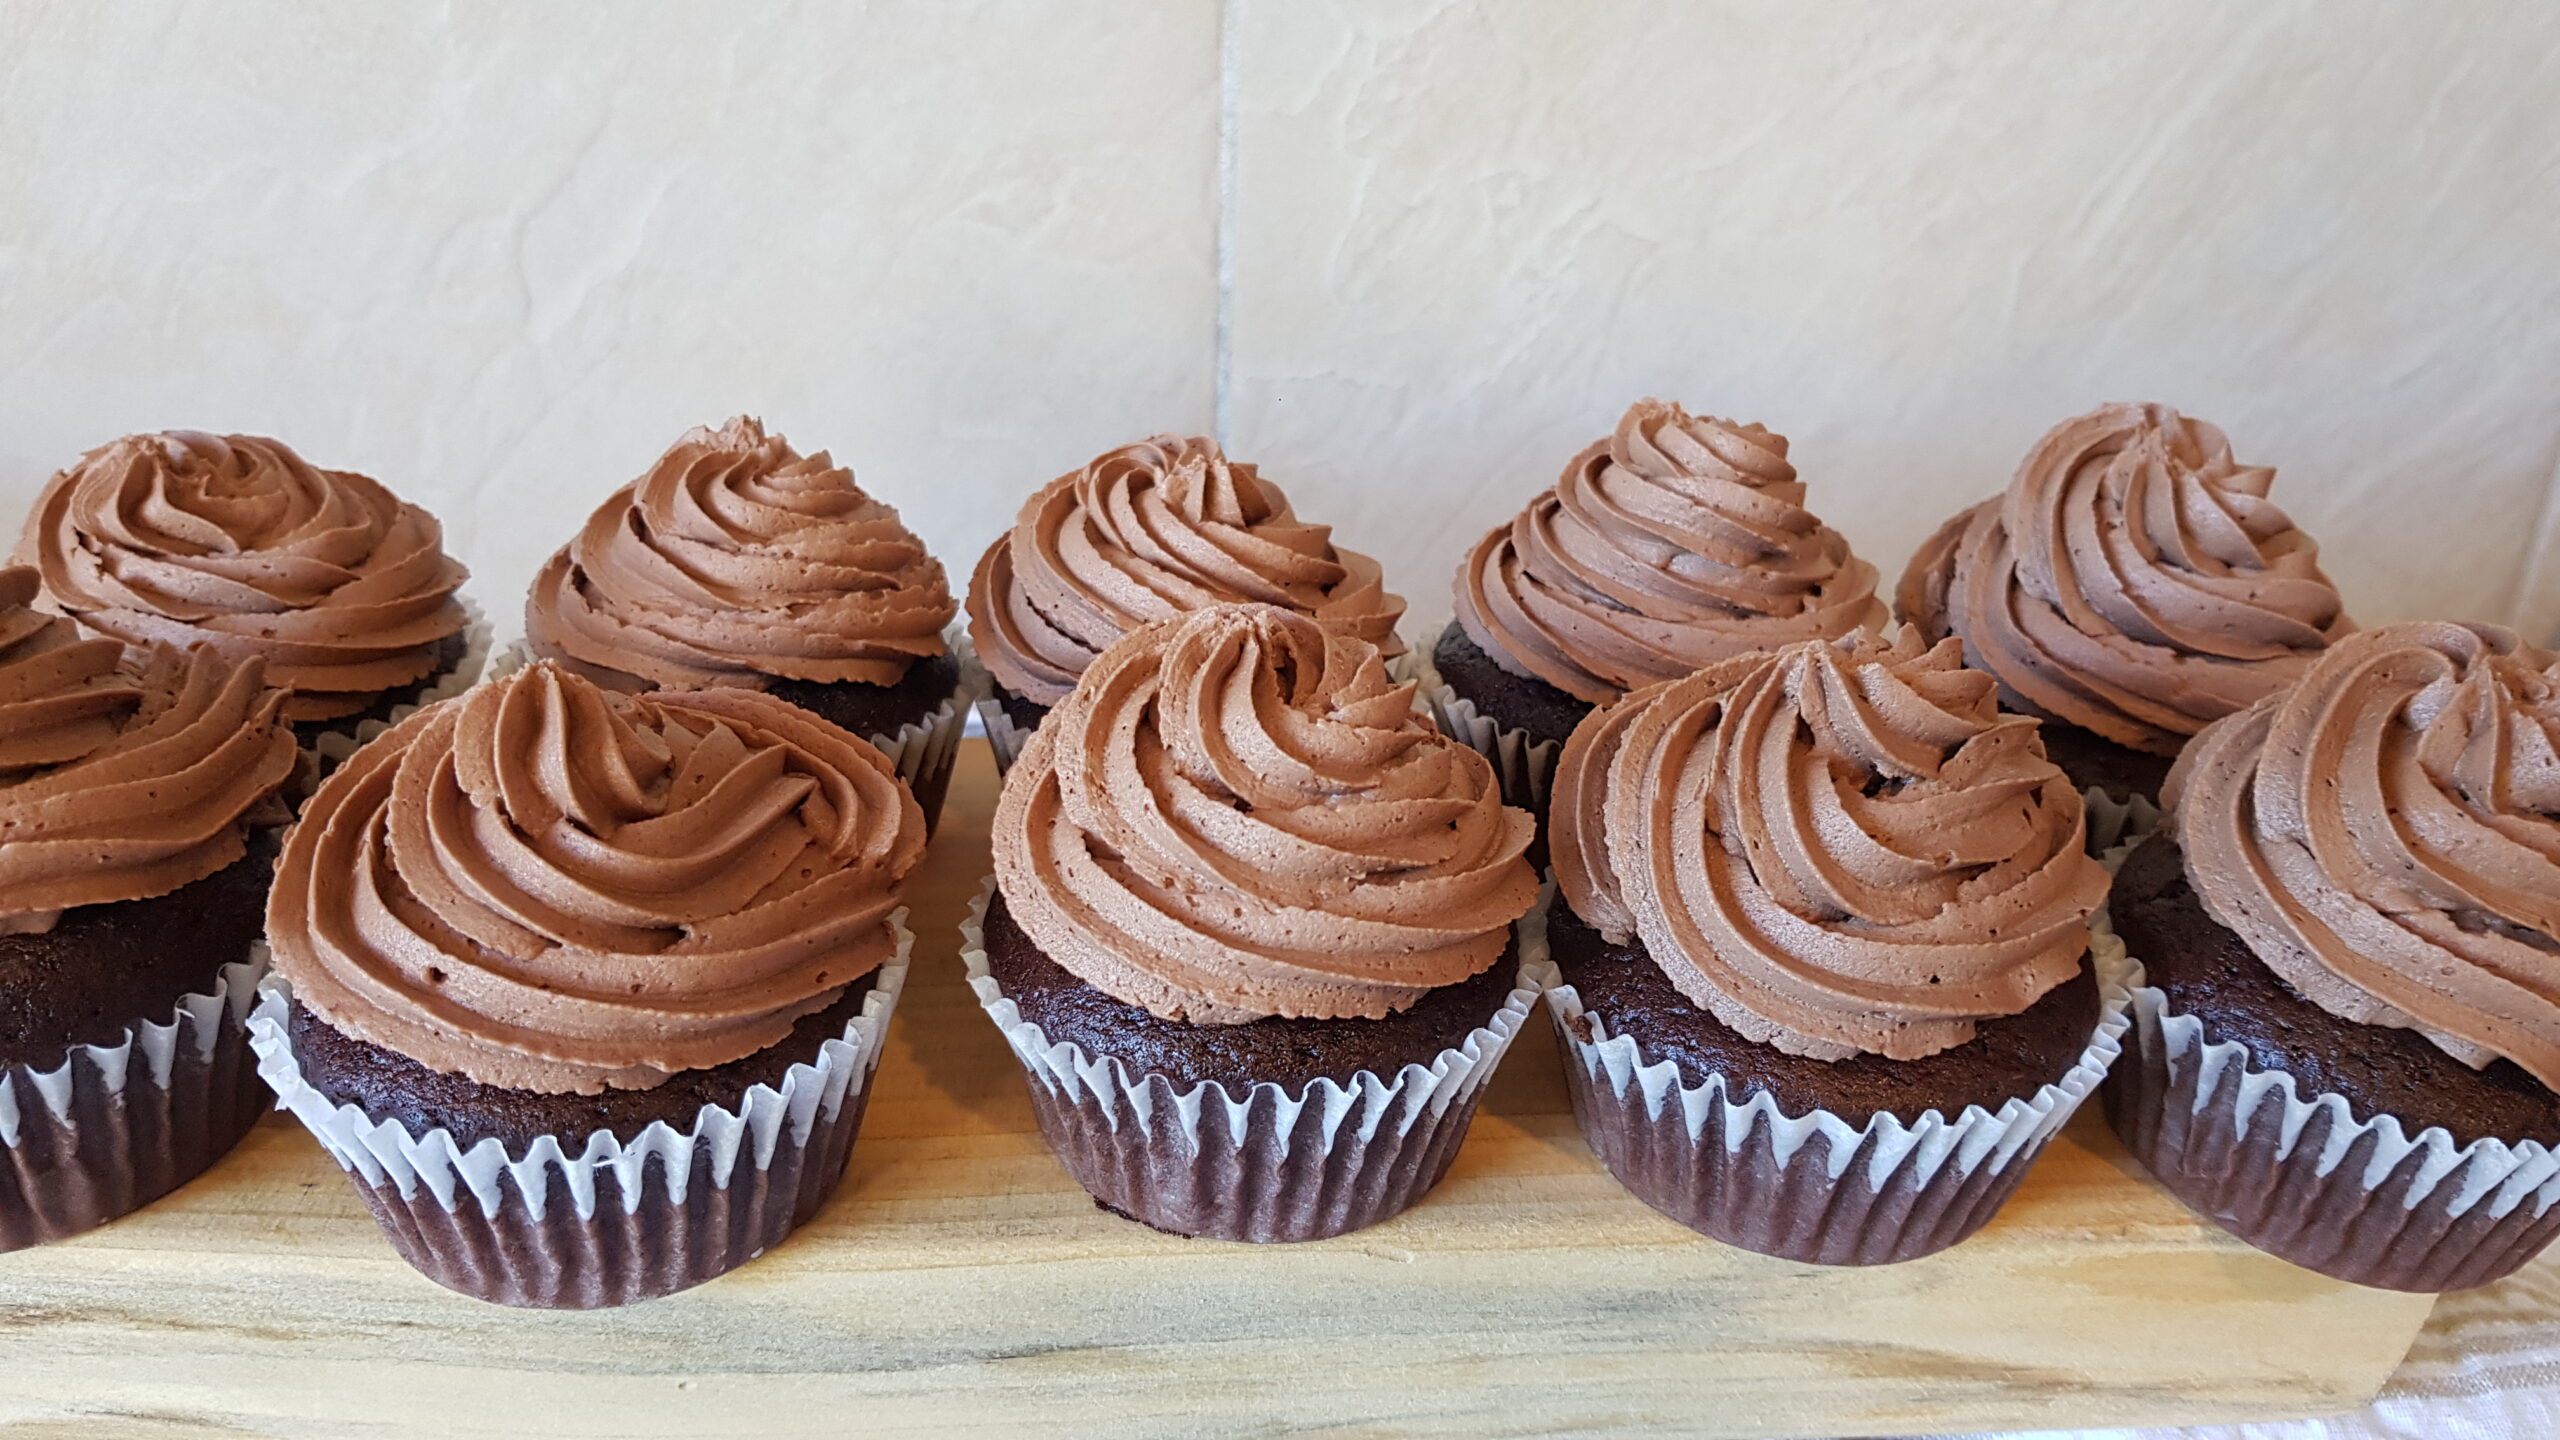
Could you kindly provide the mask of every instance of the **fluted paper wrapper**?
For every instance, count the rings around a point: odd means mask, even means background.
[[[2503,1278],[2528,1263],[2560,1230],[2560,1157],[2541,1143],[2481,1139],[2459,1146],[2441,1126],[2416,1132],[2390,1114],[2358,1122],[2347,1099],[2333,1092],[2301,1096],[2290,1073],[2255,1068],[2245,1045],[2206,1040],[2201,1020],[2171,1011],[2166,993],[2145,983],[2140,961],[2119,954],[2120,976],[2132,996],[2133,1020],[2125,1057],[2106,1083],[2104,1101],[2109,1123],[2132,1154],[2171,1192],[2238,1238],[2265,1252],[2337,1279],[2379,1288],[2423,1292],[2471,1288]]]
[[[393,707],[388,719],[366,719],[343,728],[320,731],[308,747],[317,757],[324,771],[337,767],[362,747],[428,705],[461,694],[473,685],[489,665],[493,636],[492,628],[475,600],[465,596],[460,599],[466,612],[465,653],[452,670],[435,680],[414,702]]]
[[[976,700],[976,709],[984,733],[989,743],[1000,776],[1008,772],[1033,732],[1019,727],[991,694]]]
[[[493,681],[510,675],[524,668],[532,660],[527,642],[519,638],[511,641],[497,652],[484,668],[484,677]]]
[[[244,1023],[265,965],[264,951],[256,948],[248,960],[223,966],[210,990],[180,997],[167,1019],[135,1021],[117,1045],[72,1045],[59,1065],[43,1071],[21,1063],[0,1074],[0,1249],[20,1249],[82,1233],[149,1204],[204,1172],[233,1148],[266,1108],[251,1056]]]
[[[1033,732],[1015,724],[996,697],[997,683],[978,656],[963,627],[958,627],[965,648],[964,685],[973,694],[973,707],[992,752],[1000,776],[1008,771]]]
[[[944,637],[958,665],[961,678],[952,695],[921,720],[903,725],[893,734],[869,734],[862,737],[890,758],[899,777],[907,783],[924,813],[929,833],[937,827],[968,718],[980,693],[972,684],[979,672],[964,631],[953,628]],[[521,670],[532,659],[528,645],[520,639],[510,643],[486,669],[487,677],[494,680]]]
[[[961,679],[953,694],[922,720],[901,726],[895,734],[864,737],[891,760],[899,777],[907,783],[923,811],[929,834],[937,829],[967,721],[980,692],[973,687],[974,658],[964,633],[951,638],[955,657],[960,661]]]
[[[2101,993],[2100,1021],[2086,1049],[2064,1077],[1994,1111],[1971,1105],[1952,1121],[1933,1109],[1911,1124],[1886,1111],[1857,1124],[1826,1110],[1788,1117],[1765,1091],[1734,1101],[1721,1074],[1685,1087],[1672,1060],[1647,1061],[1633,1037],[1608,1035],[1598,1018],[1585,1013],[1577,991],[1550,970],[1549,1009],[1567,1055],[1565,1069],[1581,1133],[1604,1164],[1638,1199],[1694,1230],[1753,1252],[1816,1264],[1871,1265],[1911,1260],[1951,1247],[1980,1230],[2016,1190],[2035,1159],[2116,1062],[2128,1024],[2129,995],[2115,979],[2122,947],[2103,923],[2092,923],[2092,951]]]
[[[1471,700],[1462,697],[1433,671],[1425,667],[1420,676],[1421,700],[1441,731],[1484,755],[1493,765],[1505,803],[1530,811],[1540,821],[1541,853],[1553,772],[1563,747],[1559,742],[1535,739],[1527,731],[1507,726],[1481,713]]]
[[[2083,791],[2087,835],[2086,848],[2089,853],[2103,857],[2118,849],[2128,849],[2156,832],[2163,818],[2162,811],[2148,798],[2136,794],[2129,802],[2118,801],[2100,787],[2089,787]]]
[[[892,917],[899,941],[857,1016],[810,1061],[791,1065],[778,1089],[759,1082],[728,1107],[704,1105],[687,1131],[655,1121],[626,1145],[609,1129],[595,1130],[573,1149],[546,1135],[512,1158],[495,1137],[466,1147],[441,1127],[417,1138],[399,1121],[378,1120],[351,1104],[335,1104],[304,1080],[287,1032],[288,987],[270,976],[248,1025],[259,1076],[348,1173],[400,1255],[427,1277],[467,1296],[516,1307],[598,1309],[655,1298],[702,1283],[758,1257],[815,1214],[841,1178],[907,971],[912,941],[902,909]]]
[[[1045,1139],[1077,1180],[1104,1207],[1163,1231],[1194,1237],[1267,1243],[1322,1239],[1371,1226],[1412,1207],[1443,1177],[1465,1136],[1488,1082],[1536,1000],[1524,934],[1520,981],[1498,1011],[1457,1046],[1387,1077],[1361,1070],[1347,1085],[1319,1078],[1294,1097],[1274,1083],[1257,1084],[1240,1100],[1210,1081],[1177,1091],[1164,1074],[1134,1074],[1125,1063],[1049,1037],[1021,1014],[992,975],[983,943],[983,920],[993,887],[991,879],[964,920],[962,957],[971,986],[1029,1074],[1029,1089]]]
[[[983,731],[990,744],[1000,775],[1007,773],[1034,731],[1019,727],[995,697],[993,677],[980,668],[979,675],[983,678],[976,707]],[[1418,652],[1410,647],[1404,653],[1389,659],[1385,664],[1390,678],[1400,683],[1419,680],[1425,671]]]

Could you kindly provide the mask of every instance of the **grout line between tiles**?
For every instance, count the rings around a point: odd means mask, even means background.
[[[1220,0],[1219,33],[1219,82],[1216,153],[1215,292],[1212,368],[1213,398],[1213,435],[1222,448],[1230,442],[1234,275],[1235,271],[1235,175],[1240,98],[1239,13],[1243,0]]]

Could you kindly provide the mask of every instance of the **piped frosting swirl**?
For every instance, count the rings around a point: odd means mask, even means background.
[[[46,602],[93,631],[135,645],[204,645],[229,662],[262,661],[267,681],[293,690],[283,714],[290,721],[333,719],[362,712],[384,694],[428,678],[437,667],[439,647],[464,631],[468,617],[456,594],[469,572],[442,551],[439,522],[363,475],[317,469],[278,440],[172,431],[130,436],[93,451],[53,478],[39,497],[20,542],[19,559],[40,569]]]
[[[1969,662],[1997,677],[2011,706],[2076,726],[2131,748],[2167,756],[2205,725],[2291,683],[2321,650],[2352,630],[2337,590],[2319,568],[2316,543],[2267,498],[2273,469],[2238,464],[2222,431],[2161,405],[2113,404],[2062,423],[2039,440],[2004,494],[1956,515],[1915,555],[1897,591],[1898,612],[1932,639],[1953,633],[1964,641]]]
[[[2560,659],[2499,627],[2423,621],[2346,636],[2308,667],[2299,683],[2203,730],[2183,753],[2168,792],[2188,874],[2204,908],[2307,999],[2350,1022],[2413,1028],[2474,1068],[2501,1056],[2560,1089]]]
[[[2034,719],[1998,713],[1990,677],[1965,669],[1952,641],[1927,649],[1907,630],[1892,644],[1865,634],[1732,659],[1682,679],[1642,689],[1585,719],[1559,757],[1550,827],[1559,890],[1574,910],[1619,944],[1638,937],[1677,989],[1739,1033],[1787,1052],[1837,1060],[1860,1052],[1913,1060],[1970,1041],[1980,1020],[2019,1013],[2075,973],[2088,944],[2087,919],[2106,895],[2106,872],[2085,853],[2082,797],[2043,753]]]
[[[287,818],[273,796],[297,769],[298,742],[278,716],[287,696],[265,686],[257,659],[234,667],[202,647],[182,654],[164,645],[129,654],[116,640],[81,638],[72,622],[30,609],[40,583],[33,569],[0,569],[0,933],[48,931],[67,908],[160,896],[229,866],[243,855],[250,823]]]
[[[1143,624],[1221,603],[1265,603],[1300,612],[1395,655],[1404,649],[1395,631],[1405,603],[1386,591],[1377,562],[1331,543],[1329,527],[1299,522],[1285,496],[1250,464],[1230,461],[1212,439],[1163,435],[1110,451],[1042,488],[1024,504],[1013,527],[984,553],[974,573],[967,601],[972,642],[986,668],[1006,689],[1044,706],[1059,703],[1102,650]]]
[[[894,953],[890,916],[925,846],[923,815],[882,754],[867,743],[777,698],[741,687],[618,695],[543,661],[415,714],[357,753],[321,785],[288,840],[269,905],[269,945],[300,1000],[335,1028],[438,1069],[494,1086],[555,1093],[648,1088],[681,1071],[723,1065],[772,1044]]]
[[[1091,985],[1165,1018],[1221,1025],[1267,1017],[1380,1018],[1496,964],[1539,885],[1523,856],[1535,833],[1527,813],[1503,806],[1491,765],[1412,710],[1413,684],[1390,682],[1377,648],[1277,606],[1219,606],[1137,628],[1097,657],[1069,698],[1051,712],[1008,774],[994,825],[996,873],[1009,911],[1043,952]]]
[[[1597,705],[1732,656],[1884,625],[1876,568],[1853,555],[1845,538],[1804,509],[1805,487],[1787,458],[1788,440],[1764,427],[1690,415],[1678,405],[1647,398],[1630,407],[1611,436],[1577,454],[1556,484],[1478,542],[1459,570],[1454,589],[1456,618],[1468,635],[1503,667]]]
[[[689,430],[638,480],[613,493],[537,575],[525,606],[528,641],[536,655],[573,662],[587,678],[621,689],[733,685],[764,689],[775,679],[895,685],[915,661],[944,653],[943,629],[957,612],[942,568],[890,507],[864,492],[824,451],[805,457],[750,417],[736,417],[722,428]]]

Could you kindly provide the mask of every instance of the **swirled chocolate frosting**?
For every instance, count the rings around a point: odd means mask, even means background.
[[[272,797],[297,768],[298,742],[279,716],[286,694],[266,687],[256,658],[234,667],[203,647],[182,654],[164,645],[130,653],[114,639],[82,638],[71,621],[30,609],[40,584],[35,570],[0,569],[0,933],[42,933],[71,907],[152,898],[178,889],[240,860],[252,821],[286,818]]]
[[[2042,437],[2003,495],[1956,515],[1916,554],[1897,589],[1898,612],[1932,639],[1953,633],[1963,639],[1969,663],[1996,676],[2012,707],[2068,723],[2130,748],[2170,756],[2205,725],[2291,683],[2324,648],[2352,629],[2336,589],[2317,565],[2317,545],[2268,499],[2273,469],[2237,464],[2222,431],[2161,405],[2114,404],[2065,422]]]
[[[1391,682],[1376,647],[1277,606],[1218,606],[1135,629],[1096,659],[1068,699],[1052,711],[1007,776],[994,826],[996,872],[1009,913],[1054,961],[1108,994],[1167,1018],[1218,1025],[1267,1017],[1380,1018],[1496,964],[1539,886],[1523,856],[1535,832],[1528,813],[1503,806],[1490,764],[1412,710],[1413,684]]]
[[[1614,434],[1577,455],[1557,482],[1508,523],[1486,534],[1461,565],[1454,588],[1456,617],[1469,636],[1503,667],[1596,704],[1735,655],[1884,625],[1875,567],[1853,556],[1845,539],[1804,508],[1805,488],[1787,457],[1788,441],[1764,427],[1690,415],[1677,405],[1647,398],[1628,409]]]
[[[823,451],[805,458],[751,417],[736,417],[720,430],[691,429],[636,481],[615,492],[536,576],[526,606],[527,639],[536,655],[569,662],[590,680],[619,689],[732,685],[763,689],[774,679],[895,685],[916,660],[944,653],[942,630],[957,612],[941,567],[889,506],[868,495]]]
[[[418,713],[360,751],[321,785],[287,842],[269,904],[269,939],[277,965],[303,1003],[340,1031],[490,1086],[556,1093],[649,1088],[678,1072],[726,1064],[769,1046],[895,952],[889,918],[925,844],[923,815],[884,757],[867,743],[781,700],[743,687],[619,695],[543,662]]]
[[[1866,634],[1732,659],[1685,678],[1640,690],[1584,720],[1559,758],[1550,826],[1559,889],[1576,912],[1619,944],[1636,937],[1684,996],[1747,1037],[1790,1053],[1837,1060],[1860,1052],[1912,1060],[1968,1042],[1980,1020],[2020,1013],[2076,972],[2088,944],[2087,918],[2105,898],[2107,875],[2085,852],[2082,797],[2043,753],[2034,719],[1998,712],[1991,678],[1964,668],[1954,642],[1928,647],[1906,629],[1892,644]]]
[[[1329,527],[1300,522],[1277,486],[1259,476],[1254,465],[1230,461],[1212,439],[1162,435],[1110,451],[1042,488],[1022,507],[1014,526],[984,553],[973,576],[967,601],[972,643],[989,671],[1006,689],[1045,706],[1059,703],[1102,650],[1143,624],[1220,603],[1262,602],[1305,614],[1394,655],[1404,650],[1395,630],[1405,603],[1385,590],[1377,562],[1331,543]]]
[[[433,517],[359,474],[318,469],[272,438],[172,431],[130,436],[93,451],[48,483],[27,522],[17,558],[40,569],[46,602],[93,632],[133,644],[203,645],[233,664],[258,659],[268,682],[292,689],[283,713],[288,721],[325,720],[361,713],[384,694],[429,678],[440,646],[468,624],[456,594],[469,572],[441,550],[441,527]]]
[[[2560,658],[2498,627],[2425,621],[2346,636],[2310,665],[2299,683],[2203,730],[2182,754],[2168,794],[2189,877],[2204,908],[2307,999],[2350,1022],[2413,1028],[2474,1068],[2505,1056],[2548,1086],[2560,1087],[2560,738]]]

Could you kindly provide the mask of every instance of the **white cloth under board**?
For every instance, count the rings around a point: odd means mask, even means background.
[[[2355,1413],[2330,1419],[2187,1427],[2034,1432],[1977,1440],[2560,1440],[2560,1250],[2498,1284],[2441,1298],[2405,1360],[2373,1404]]]

